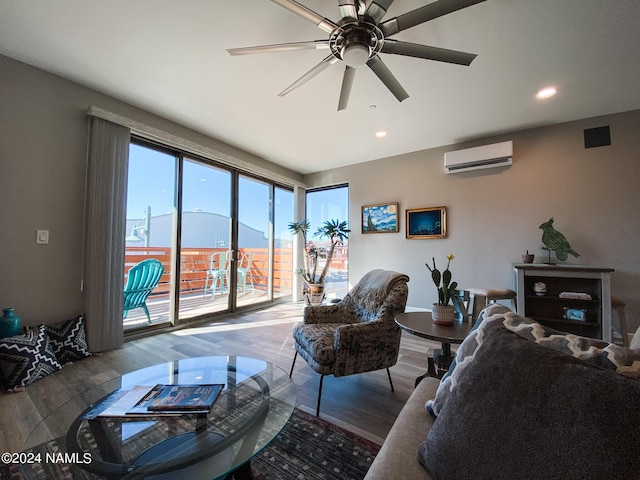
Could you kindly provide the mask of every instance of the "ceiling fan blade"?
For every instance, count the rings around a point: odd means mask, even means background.
[[[384,45],[381,50],[382,53],[393,54],[451,63],[468,66],[478,55],[459,51],[446,49],[424,45],[389,39],[385,39]]]
[[[379,26],[386,38],[387,37],[422,23],[485,1],[487,0],[439,0],[386,21]]]
[[[330,45],[328,40],[315,40],[317,41],[299,42],[267,45],[235,48],[227,49],[227,52],[231,55],[241,55],[265,53],[300,50],[311,49],[321,50],[322,49],[329,49]]]
[[[385,85],[397,99],[401,102],[410,96],[408,94],[393,75],[386,65],[381,60],[378,55],[372,56],[367,63],[367,64],[371,69]]]
[[[349,99],[356,71],[357,68],[346,65],[343,77],[342,85],[339,100],[338,107],[338,111],[346,109],[348,104]]]
[[[355,0],[338,0],[339,4],[339,9],[342,19],[347,20],[358,20],[358,7]]]
[[[377,24],[384,16],[394,0],[373,0],[367,8],[365,12],[365,16],[373,20]]]
[[[278,96],[285,96],[295,89],[299,87],[308,81],[312,78],[320,73],[325,69],[334,63],[339,60],[335,56],[329,55],[323,60],[307,72],[301,77],[290,85],[288,87],[278,94]]]
[[[329,33],[330,33],[339,26],[310,9],[294,0],[271,0],[275,3],[315,24],[319,28]]]

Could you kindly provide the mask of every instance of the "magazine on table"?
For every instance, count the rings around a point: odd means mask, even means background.
[[[85,414],[85,418],[90,419],[98,416],[103,417],[170,415],[193,414],[207,414],[223,389],[225,384],[164,385],[159,384],[155,386],[136,386],[128,390],[120,389],[114,392],[98,405]]]
[[[133,407],[127,412],[128,414],[145,413],[179,412],[184,413],[207,413],[219,395],[225,384],[168,385],[158,384]]]

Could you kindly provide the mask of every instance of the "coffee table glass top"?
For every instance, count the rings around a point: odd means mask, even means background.
[[[271,363],[253,358],[234,356],[213,356],[177,360],[137,370],[93,388],[74,398],[57,409],[41,422],[28,438],[23,450],[47,452],[53,450],[70,454],[84,470],[100,475],[118,478],[177,478],[176,474],[189,480],[223,478],[240,467],[245,468],[248,462],[275,438],[287,422],[295,406],[296,396],[295,386],[286,372]],[[91,420],[85,417],[111,393],[119,389],[128,390],[137,385],[153,386],[157,384],[206,384],[223,383],[224,388],[208,415],[184,414],[170,416],[96,417]],[[33,478],[33,466],[25,465],[23,469],[24,478]]]

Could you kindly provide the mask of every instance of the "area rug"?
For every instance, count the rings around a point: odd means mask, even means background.
[[[353,433],[300,410],[295,409],[288,423],[274,441],[263,450],[251,463],[255,480],[362,480],[379,450],[380,446]],[[0,465],[0,479],[15,480],[46,480],[50,479],[78,480],[93,480],[101,478],[88,473],[74,465],[56,464],[41,464],[29,474],[24,476],[16,466]],[[47,451],[57,451],[61,439],[50,441],[41,447]]]

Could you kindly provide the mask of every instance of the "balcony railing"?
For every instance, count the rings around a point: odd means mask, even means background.
[[[186,318],[227,309],[228,301],[228,283],[219,286],[218,294],[212,298],[209,284],[206,297],[204,294],[205,283],[213,254],[228,250],[225,248],[190,248],[181,250],[180,261],[179,305],[180,317]],[[135,247],[127,246],[125,253],[125,284],[128,271],[134,265],[148,258],[158,259],[163,265],[165,270],[158,285],[152,292],[147,301],[152,324],[168,322],[170,318],[170,297],[172,273],[172,249],[168,247]],[[247,290],[238,292],[238,304],[266,301],[269,284],[269,253],[267,248],[244,248],[239,251],[238,258],[242,258],[244,254],[252,253],[252,260],[246,275]],[[290,248],[274,249],[274,270],[273,287],[275,296],[284,296],[292,293],[294,286],[292,271],[293,267],[293,254]],[[327,279],[334,282],[334,289],[342,296],[347,290],[346,252],[333,258],[331,269],[331,277]],[[125,321],[125,329],[141,327],[148,324],[146,315],[141,308],[130,311]]]
[[[200,293],[204,291],[207,271],[210,267],[210,260],[212,255],[217,252],[227,251],[225,248],[200,248],[198,249],[182,249],[180,257],[180,285],[179,289],[181,294]],[[152,293],[153,297],[165,296],[169,294],[172,275],[172,253],[170,247],[131,247],[127,246],[125,254],[125,277],[132,266],[148,258],[156,258],[162,263],[165,269],[159,284]],[[267,291],[268,285],[268,250],[264,248],[244,248],[239,251],[239,259],[246,253],[253,252],[253,259],[247,273],[247,278],[252,281],[253,289]],[[291,291],[293,284],[291,272],[293,259],[291,249],[276,249],[274,253],[274,277],[273,281],[274,291],[279,292]]]

